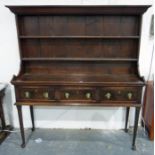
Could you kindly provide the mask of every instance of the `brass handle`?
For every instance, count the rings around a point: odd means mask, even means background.
[[[44,98],[47,99],[49,98],[49,93],[48,92],[44,92],[43,95]]]
[[[129,100],[131,100],[133,95],[131,92],[127,94]]]
[[[31,92],[27,91],[25,93],[25,98],[30,98],[30,93]]]
[[[65,98],[67,99],[71,96],[70,95],[67,91],[65,94]]]
[[[86,93],[86,98],[89,99],[91,98],[91,93]]]
[[[109,92],[105,94],[106,98],[109,99],[111,98],[111,92],[110,94]]]

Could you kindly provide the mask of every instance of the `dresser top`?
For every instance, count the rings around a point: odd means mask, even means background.
[[[24,6],[20,6],[9,5],[5,6],[7,7],[13,12],[16,14],[30,15],[33,14],[43,15],[50,14],[71,14],[89,14],[87,15],[96,14],[117,14],[133,14],[131,15],[141,14],[145,12],[151,5],[113,5],[41,5],[35,6],[37,5],[28,6],[30,5]]]

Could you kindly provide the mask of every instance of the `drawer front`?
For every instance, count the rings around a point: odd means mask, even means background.
[[[17,98],[17,99],[26,100],[53,100],[54,98],[54,89],[47,87],[22,87],[18,88],[16,92]]]
[[[141,89],[136,88],[138,87],[133,88],[135,87],[106,87],[102,88],[100,92],[100,96],[102,101],[139,101],[141,97]]]
[[[55,87],[51,86],[42,86],[38,87],[32,86],[19,86],[21,87],[16,87],[16,95],[17,101],[33,101],[37,102],[46,101],[53,101],[59,103],[63,102],[67,103],[75,103],[77,102],[82,104],[83,102],[86,103],[101,103],[103,104],[109,102],[109,104],[113,102],[113,103],[117,103],[114,101],[121,102],[120,103],[124,102],[124,104],[127,102],[135,102],[140,103],[141,99],[142,88],[140,87],[89,87],[67,86],[62,87],[58,86]]]
[[[61,88],[57,91],[57,95],[59,100],[72,101],[94,101],[95,99],[95,90],[92,88],[86,88],[88,87],[81,88],[71,87],[67,87],[65,88]]]

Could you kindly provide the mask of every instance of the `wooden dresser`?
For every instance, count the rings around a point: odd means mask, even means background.
[[[125,131],[127,131],[127,125],[130,107],[135,107],[135,120],[132,149],[135,149],[135,143],[140,107],[141,107],[142,89],[145,84],[143,78],[140,77],[138,70],[138,63],[140,39],[141,20],[142,14],[146,11],[149,6],[6,6],[15,14],[16,18],[17,27],[21,60],[20,72],[18,76],[14,76],[12,82],[15,87],[16,99],[16,105],[18,110],[22,141],[22,147],[25,147],[25,140],[22,113],[22,106],[25,105],[30,106],[33,129],[34,130],[33,106],[109,106],[126,107],[126,114]]]

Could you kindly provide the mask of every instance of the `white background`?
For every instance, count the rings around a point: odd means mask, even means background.
[[[14,87],[9,83],[15,73],[16,76],[19,70],[19,66],[20,62],[17,38],[15,20],[14,15],[3,5],[67,5],[148,5],[152,5],[152,0],[115,0],[51,0],[53,1],[47,0],[42,1],[36,0],[1,0],[0,3],[0,82],[6,83],[10,84],[9,85],[6,92],[6,96],[4,100],[5,109],[7,122],[11,122],[15,127],[19,127],[17,113],[15,105],[14,107],[15,100]],[[36,126],[42,128],[86,128],[109,129],[120,129],[124,127],[125,115],[125,109],[123,108],[83,107],[35,107],[35,114]],[[147,79],[148,77],[153,47],[153,39],[150,35],[150,25],[151,17],[153,13],[153,7],[150,7],[143,17],[142,32],[142,36],[140,50],[140,55],[139,68],[141,75]],[[27,107],[23,107],[24,113],[24,124],[26,128],[31,126],[29,110]],[[134,112],[132,108],[129,119],[129,123],[132,127],[134,118]]]

